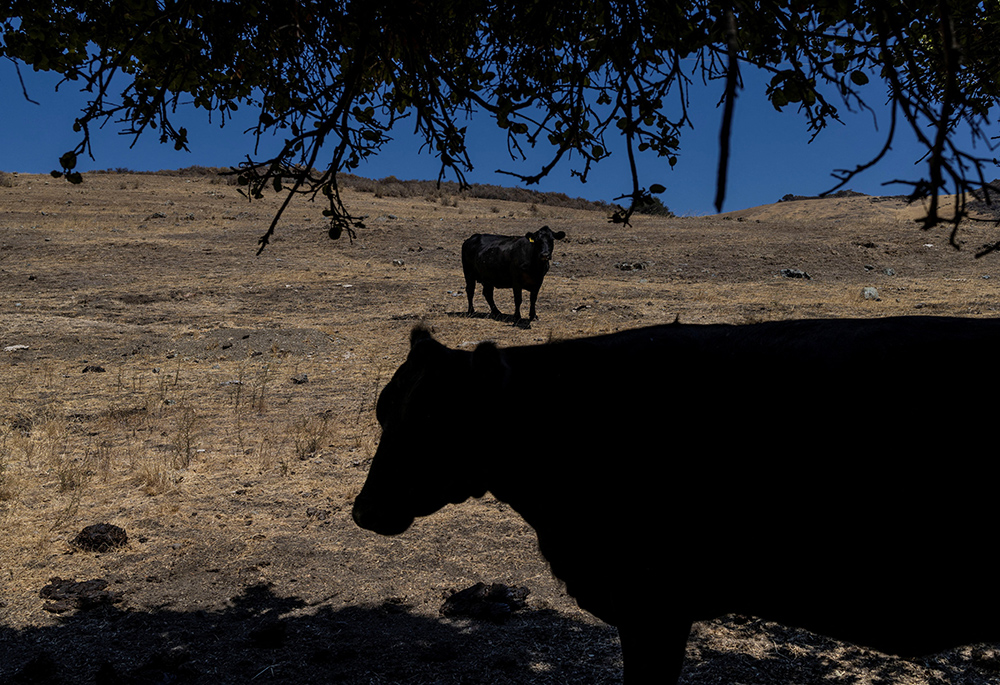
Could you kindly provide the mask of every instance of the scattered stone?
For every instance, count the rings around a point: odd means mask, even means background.
[[[783,268],[780,272],[781,276],[788,278],[799,278],[809,280],[811,280],[811,277],[808,273],[798,269]]]
[[[4,352],[12,352],[21,351],[29,349],[29,346],[24,344],[14,344],[16,345],[11,345],[4,347]]]
[[[400,267],[405,266],[405,263],[403,259],[394,259],[392,262],[393,265]]]
[[[865,287],[862,291],[862,296],[864,300],[868,300],[881,301],[880,295],[875,287]]]
[[[509,586],[499,583],[487,585],[481,582],[469,588],[456,592],[447,598],[439,610],[442,615],[452,617],[468,617],[487,620],[498,623],[506,621],[513,612],[526,607],[526,598],[529,593],[529,588]]]
[[[308,378],[307,374],[303,373],[291,377],[291,382],[294,384],[303,384],[308,383]]]
[[[96,579],[85,581],[64,580],[59,577],[54,577],[39,592],[40,598],[50,600],[43,606],[44,610],[53,613],[63,613],[74,609],[87,610],[98,606],[121,602],[123,593],[106,590],[109,581],[102,579]]]
[[[646,262],[620,262],[615,264],[615,267],[620,270],[625,271],[643,270],[648,267]]]
[[[91,372],[96,373],[104,373],[107,371],[104,367],[97,365],[88,365],[83,368],[82,372],[85,373]]]
[[[74,547],[88,551],[105,552],[125,545],[128,541],[127,532],[122,528],[108,523],[101,523],[85,527],[74,539],[71,543]]]

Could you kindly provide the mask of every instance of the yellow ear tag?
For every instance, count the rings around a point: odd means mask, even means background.
[[[529,237],[529,242],[533,242],[532,243],[534,242],[533,238]]]

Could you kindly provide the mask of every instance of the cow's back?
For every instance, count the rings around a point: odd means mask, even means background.
[[[486,234],[474,234],[463,242],[462,251],[463,270],[467,279],[471,277],[480,282],[500,288],[509,288],[513,285],[512,278],[513,266],[525,261],[524,248],[521,243],[526,243],[527,239],[523,237]]]
[[[991,357],[1000,342],[1000,321],[912,317],[880,320],[775,322],[746,326],[662,326],[535,347],[503,350],[511,375],[496,405],[519,406],[527,399],[545,411],[506,460],[509,473],[531,472],[531,483],[499,481],[494,493],[514,505],[537,530],[542,551],[581,605],[611,623],[621,623],[633,605],[635,586],[667,574],[683,587],[677,601],[697,619],[738,612],[765,617],[900,653],[920,653],[964,642],[957,633],[1000,635],[991,622],[1000,602],[991,588],[989,552],[998,469],[980,446],[994,414],[981,389],[992,387]]]

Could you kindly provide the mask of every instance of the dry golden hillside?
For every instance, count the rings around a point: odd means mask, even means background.
[[[612,226],[603,212],[442,195],[398,199],[345,190],[345,200],[368,224],[355,241],[329,241],[317,204],[293,203],[270,246],[257,258],[255,245],[277,206],[276,197],[249,204],[219,178],[124,174],[91,174],[80,187],[40,176],[6,175],[0,190],[0,600],[0,684],[5,682],[613,683],[621,677],[616,632],[575,607],[537,553],[532,530],[492,497],[448,508],[393,539],[380,538],[353,525],[349,512],[379,438],[373,410],[377,393],[405,357],[410,329],[421,322],[452,347],[468,347],[487,339],[509,347],[666,322],[741,322],[800,317],[875,317],[904,314],[994,316],[1000,301],[997,256],[976,260],[973,253],[999,233],[988,224],[968,227],[961,252],[948,247],[946,232],[923,233],[914,222],[917,210],[896,200],[863,197],[789,202],[714,217],[635,218],[633,227]],[[964,672],[995,683],[998,663],[995,651],[967,648],[919,663],[905,662],[755,619],[729,618],[695,626],[684,677],[686,683],[816,681],[926,683]],[[544,225],[566,232],[538,300],[539,320],[526,329],[483,317],[468,318],[459,254],[463,238],[477,232],[520,234]],[[529,606],[502,625],[438,614],[445,595],[480,581],[527,587]],[[53,578],[108,581],[87,606],[54,613],[39,593]],[[83,527],[108,522],[127,531],[128,544],[107,552],[82,551],[71,543]],[[634,590],[652,612],[667,610],[673,588],[665,576]],[[500,309],[512,310],[510,292],[498,293]],[[864,288],[876,288],[880,299],[865,299]]]

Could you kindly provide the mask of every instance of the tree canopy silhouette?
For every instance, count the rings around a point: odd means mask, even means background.
[[[91,95],[73,125],[80,142],[60,158],[60,174],[77,183],[76,158],[90,152],[91,130],[112,120],[133,136],[154,135],[182,150],[188,147],[187,131],[172,122],[178,105],[189,102],[225,122],[238,107],[260,112],[254,130],[258,141],[275,133],[284,144],[272,158],[250,151],[234,169],[249,198],[270,189],[291,191],[260,242],[263,250],[293,195],[325,197],[332,239],[364,225],[341,201],[336,172],[355,170],[365,158],[378,153],[399,125],[413,129],[440,163],[439,179],[450,175],[462,183],[473,164],[463,123],[468,115],[489,116],[505,133],[514,169],[530,147],[546,150],[545,163],[528,171],[503,170],[526,184],[536,183],[562,163],[583,180],[622,138],[632,173],[622,197],[632,201],[611,220],[628,223],[634,209],[665,190],[662,178],[646,186],[637,174],[636,154],[654,154],[673,167],[692,119],[688,99],[697,80],[716,87],[722,109],[716,203],[720,210],[725,196],[730,133],[744,68],[762,69],[771,76],[765,96],[776,109],[797,109],[813,137],[838,119],[842,110],[869,110],[873,100],[890,102],[884,147],[849,169],[834,170],[835,190],[884,157],[903,126],[911,130],[925,150],[920,178],[898,179],[914,198],[930,198],[923,227],[950,223],[952,244],[967,213],[963,194],[947,217],[939,210],[939,193],[990,192],[985,171],[996,164],[990,117],[1000,92],[1000,4],[973,0],[685,1],[645,3],[634,0],[339,0],[236,0],[214,3],[177,0],[9,0],[0,19],[0,54],[20,66],[56,71]]]

